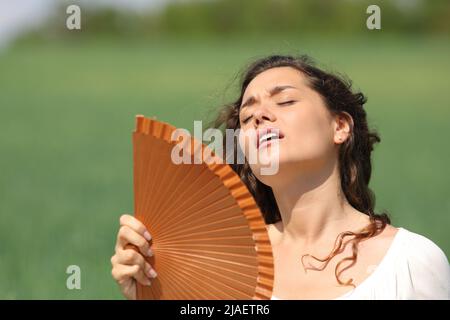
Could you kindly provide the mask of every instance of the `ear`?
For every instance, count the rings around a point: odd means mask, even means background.
[[[338,114],[334,116],[334,142],[337,144],[341,144],[345,142],[350,136],[353,130],[354,123],[352,118],[350,114],[344,111],[343,111]]]

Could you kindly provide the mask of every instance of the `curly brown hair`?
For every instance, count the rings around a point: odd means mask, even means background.
[[[342,191],[350,205],[369,216],[370,224],[358,232],[345,231],[338,235],[333,249],[327,257],[321,259],[308,254],[301,256],[304,269],[323,270],[334,256],[343,252],[348,243],[352,243],[352,255],[341,260],[336,266],[335,275],[339,284],[354,286],[353,279],[343,282],[340,278],[341,273],[353,266],[356,262],[359,242],[373,237],[381,232],[390,221],[387,213],[378,214],[374,212],[375,200],[374,194],[368,186],[372,172],[371,155],[374,144],[381,141],[377,131],[369,130],[365,111],[363,106],[367,101],[366,97],[360,92],[352,92],[352,82],[343,76],[326,72],[318,68],[309,56],[305,55],[296,57],[283,55],[274,55],[257,60],[250,65],[243,74],[240,85],[240,95],[234,102],[223,107],[217,118],[211,125],[216,128],[231,129],[235,130],[240,128],[239,114],[243,96],[248,85],[255,77],[266,70],[278,67],[290,67],[299,71],[306,77],[308,85],[321,96],[330,112],[335,115],[340,114],[351,118],[351,133],[349,137],[340,147],[338,155],[339,159],[339,170]],[[280,213],[272,189],[258,180],[252,172],[248,163],[238,164],[231,160],[231,167],[238,174],[253,196],[260,209],[267,225],[281,221]],[[303,260],[309,256],[323,264],[319,267],[305,267]],[[341,268],[344,262],[348,262],[345,267]],[[351,237],[348,241],[343,241],[347,237]],[[235,152],[238,147],[234,142]],[[226,142],[224,137],[224,148]]]

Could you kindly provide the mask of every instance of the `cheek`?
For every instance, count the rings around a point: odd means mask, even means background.
[[[328,154],[333,147],[333,132],[331,123],[326,113],[325,113],[318,110],[306,109],[298,112],[288,117],[289,125],[288,123],[289,131],[285,133],[290,135],[287,140],[287,150],[286,155],[293,156],[295,155],[304,158],[316,158]]]
[[[245,153],[245,150],[248,149],[244,146],[246,146],[248,142],[246,142],[245,131],[241,129],[239,132],[238,139],[238,144],[240,149]]]
[[[251,129],[245,130],[241,129],[240,131],[239,129],[238,141],[240,150],[241,150],[247,159],[248,159],[249,153],[251,152],[255,152],[256,148],[255,144],[256,136],[256,131]]]

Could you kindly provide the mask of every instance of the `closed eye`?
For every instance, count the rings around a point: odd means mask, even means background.
[[[290,101],[286,101],[278,103],[278,105],[284,106],[286,105],[290,105],[296,102],[296,100],[288,100]]]
[[[251,116],[248,117],[242,121],[245,125],[252,117],[253,116]]]

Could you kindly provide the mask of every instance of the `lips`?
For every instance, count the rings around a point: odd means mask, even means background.
[[[276,139],[282,139],[284,138],[284,134],[280,129],[272,127],[267,127],[269,128],[265,128],[259,129],[257,131],[256,141],[257,149],[258,149],[264,145],[270,144],[270,141],[272,141]]]

